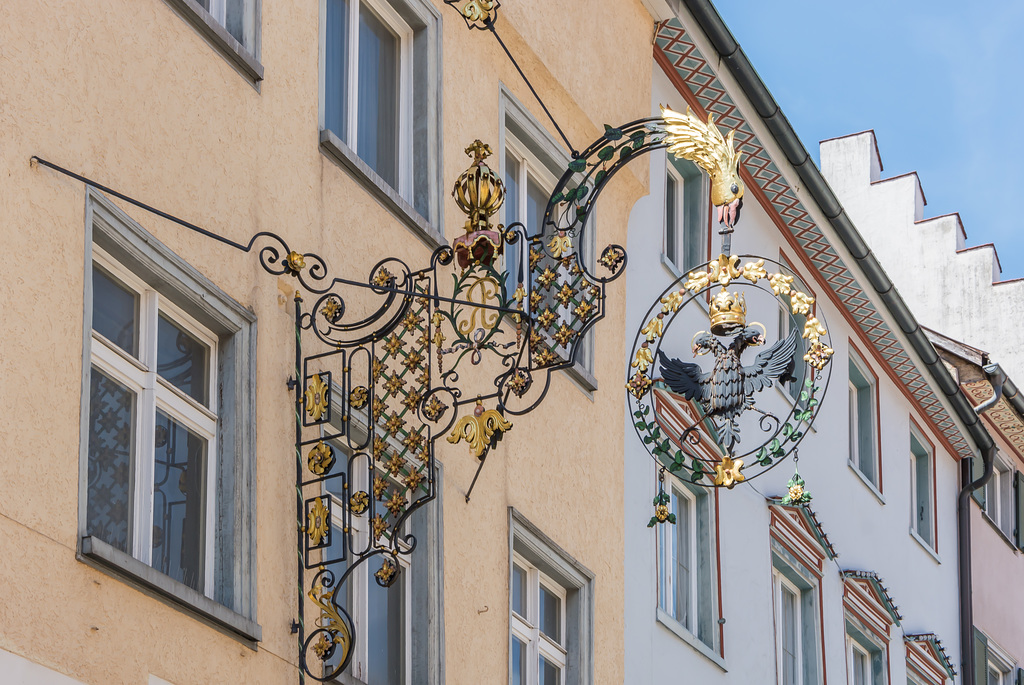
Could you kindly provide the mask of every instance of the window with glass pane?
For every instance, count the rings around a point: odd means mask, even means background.
[[[704,179],[698,167],[686,160],[680,160],[669,154],[666,175],[664,244],[664,256],[685,274],[707,260],[706,204]]]
[[[1014,475],[1013,471],[1001,455],[996,454],[993,473],[985,488],[985,510],[989,517],[1006,536],[1012,538],[1014,525],[1013,485]]]
[[[511,623],[509,661],[509,683],[528,685],[563,685],[567,660],[566,656],[567,646],[565,636],[566,611],[565,607],[566,591],[522,557],[516,554],[513,561],[510,583]]]
[[[136,558],[177,581],[213,598],[214,594],[212,483],[214,476],[217,421],[214,384],[211,372],[215,365],[217,343],[215,337],[165,299],[159,293],[97,249],[92,271],[92,338],[88,448],[89,470],[86,530],[89,534]]]
[[[803,592],[780,572],[776,570],[773,574],[773,581],[775,612],[777,669],[780,685],[799,685],[803,683],[804,667],[802,656],[802,640],[804,632],[802,605]]]
[[[849,360],[849,426],[850,462],[868,481],[877,486],[878,480],[877,458],[875,437],[877,429],[875,425],[875,387],[873,378],[851,352]]]
[[[255,8],[256,0],[196,0],[199,6],[208,12],[213,19],[227,30],[229,34],[250,52],[254,52],[255,36]]]
[[[846,640],[847,644],[846,653],[848,680],[849,685],[883,685],[886,681],[886,663],[885,648],[867,635],[865,631],[848,620]]]
[[[934,546],[933,503],[932,488],[933,479],[931,450],[926,447],[924,442],[912,431],[911,438],[912,497],[913,514],[912,523],[913,529],[922,540],[930,546]]]
[[[409,179],[402,177],[402,153],[407,147],[407,128],[411,126],[410,77],[409,53],[412,40],[412,30],[387,3],[364,0],[325,0],[325,47],[324,126],[347,144],[383,181],[406,197]]]

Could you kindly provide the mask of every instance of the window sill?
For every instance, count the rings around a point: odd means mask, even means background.
[[[377,200],[408,227],[423,242],[432,250],[448,244],[441,232],[436,228],[374,171],[346,144],[333,132],[325,129],[320,131],[320,143],[321,151],[340,165]]]
[[[572,366],[565,369],[567,375],[573,383],[577,385],[592,401],[593,393],[596,392],[598,387],[596,379],[589,370],[585,368],[583,364],[577,361]]]
[[[1005,533],[994,519],[983,509],[981,512],[984,520],[988,522],[992,528],[996,531],[1000,538],[1015,552],[1019,551],[1017,547],[1010,536]]]
[[[875,484],[866,477],[853,462],[848,460],[848,466],[878,500],[880,504],[885,505],[886,503],[884,497]]]
[[[151,592],[160,598],[168,601],[240,639],[247,646],[255,651],[261,638],[261,627],[254,621],[238,614],[206,596],[156,570],[131,556],[95,537],[85,536],[80,539],[78,559],[140,588]]]
[[[937,552],[918,534],[916,530],[911,527],[909,531],[912,538],[936,561],[934,562],[941,564],[941,559]]]
[[[728,672],[724,658],[719,654],[702,642],[686,628],[659,606],[657,610],[657,621],[703,656],[712,662],[724,672]]]
[[[264,69],[259,60],[194,0],[165,0],[178,14],[190,24],[219,52],[256,86],[264,79]]]

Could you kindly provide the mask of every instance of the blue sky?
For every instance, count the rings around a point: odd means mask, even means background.
[[[1019,121],[1024,110],[1024,41],[1019,30],[1024,24],[1024,1],[978,4],[941,0],[861,0],[852,3],[815,0],[719,0],[715,5],[816,161],[819,140],[874,128],[884,167],[883,178],[917,170],[927,199],[926,218],[959,211],[971,246],[991,242],[996,244],[1005,279],[1024,277],[1024,245],[1017,199],[1024,190],[1024,125]]]

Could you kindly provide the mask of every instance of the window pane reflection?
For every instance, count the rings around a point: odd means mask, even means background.
[[[358,75],[357,138],[356,150],[359,156],[394,189],[398,184],[398,153],[399,39],[367,6],[361,5],[359,9]]]
[[[368,661],[368,677],[366,681],[368,685],[401,685],[403,669],[403,622],[402,624],[404,578],[400,575],[390,588],[382,588],[371,572],[368,576],[368,634],[367,639]],[[404,574],[406,570],[402,569],[399,574]]]
[[[139,299],[138,295],[116,281],[110,276],[94,265],[92,270],[93,286],[93,329],[132,356],[138,357],[138,341],[137,328]]]
[[[551,592],[542,585],[540,588],[540,628],[543,633],[557,642],[561,642],[560,628],[561,618],[561,598]]]
[[[152,567],[202,593],[204,582],[203,562],[205,541],[206,441],[158,409],[156,415],[153,499],[153,546]]]
[[[183,392],[205,405],[209,404],[209,382],[208,378],[209,348],[176,324],[160,314],[158,328],[157,373]]]
[[[87,527],[88,533],[129,554],[129,545],[131,530],[132,471],[136,394],[93,366],[90,379],[90,408],[88,454],[88,496]]]
[[[333,132],[341,139],[347,140],[348,133],[346,124],[348,108],[348,57],[349,5],[347,0],[326,0],[325,51],[325,128]]]

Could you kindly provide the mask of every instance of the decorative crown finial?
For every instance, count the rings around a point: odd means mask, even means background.
[[[487,157],[493,153],[489,145],[483,143],[478,139],[465,149],[465,153],[469,156],[473,157],[473,164],[478,165]]]
[[[742,293],[736,294],[722,287],[720,292],[715,295],[709,307],[709,313],[712,333],[721,336],[729,335],[743,328],[746,324],[746,306],[745,299]]]

